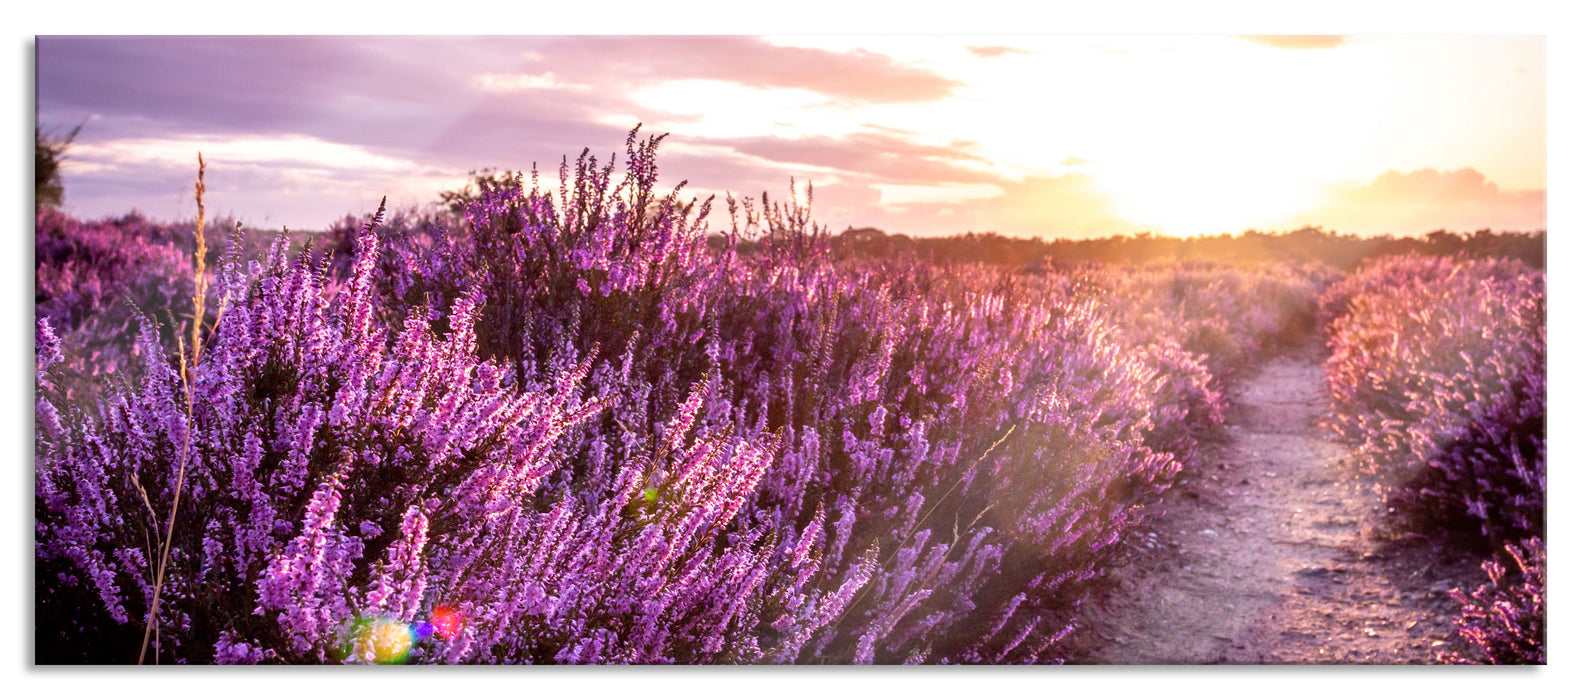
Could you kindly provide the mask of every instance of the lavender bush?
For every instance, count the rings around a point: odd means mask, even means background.
[[[1310,337],[1318,296],[1340,273],[1319,264],[1269,264],[1239,265],[1194,261],[1174,264],[1154,263],[1137,267],[1085,265],[1074,270],[1074,289],[1099,303],[1121,334],[1120,341],[1154,357],[1154,361],[1171,369],[1163,374],[1169,378],[1156,389],[1157,409],[1173,417],[1155,416],[1156,424],[1179,426],[1166,441],[1172,452],[1185,457],[1194,453],[1196,442],[1191,437],[1222,424],[1226,389],[1244,370],[1274,352],[1287,350]]]
[[[1443,660],[1455,663],[1546,664],[1546,555],[1543,541],[1535,537],[1521,542],[1506,545],[1503,554],[1516,568],[1508,574],[1501,556],[1497,555],[1484,563],[1483,568],[1491,581],[1470,594],[1456,589],[1450,593],[1463,606],[1457,632],[1472,645],[1474,653],[1470,655],[1450,653]]]
[[[190,323],[193,273],[191,257],[175,245],[172,233],[137,214],[94,222],[78,222],[51,208],[44,208],[35,216],[35,314],[49,322],[53,333],[63,341],[62,362],[56,369],[62,391],[69,395],[92,391],[99,378],[133,367],[138,311],[182,323]],[[173,333],[166,338],[174,343]]]
[[[1505,542],[1543,534],[1545,484],[1546,298],[1544,273],[1513,262],[1412,257],[1389,259],[1362,270],[1328,292],[1323,304],[1334,317],[1328,328],[1332,354],[1326,366],[1336,430],[1358,441],[1376,468],[1386,469],[1396,480],[1390,503],[1426,526],[1481,536],[1496,550]]]
[[[140,316],[158,320],[162,343],[173,346],[177,337],[191,338],[195,272],[193,252],[197,228],[192,221],[178,224],[155,223],[135,211],[124,216],[93,221],[76,221],[54,208],[42,208],[35,215],[35,315],[48,321],[61,342],[62,359],[51,369],[64,399],[92,403],[102,387],[117,380],[111,378],[132,379],[141,366],[137,359]],[[211,222],[210,237],[228,241],[232,257],[258,257],[268,250],[274,236],[241,228],[234,219]],[[215,246],[204,256],[207,268],[218,266],[223,248]],[[204,320],[206,329],[214,324],[212,291]]]

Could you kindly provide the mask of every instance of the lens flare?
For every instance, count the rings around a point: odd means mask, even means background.
[[[351,652],[375,663],[387,665],[404,664],[407,660],[414,642],[414,632],[411,626],[394,619],[382,617],[378,618],[359,618],[352,627]]]
[[[436,607],[431,616],[432,627],[435,634],[440,638],[448,641],[454,638],[460,631],[463,621],[462,614],[446,606]]]

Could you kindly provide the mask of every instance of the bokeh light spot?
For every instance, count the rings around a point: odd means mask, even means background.
[[[446,641],[453,639],[460,631],[463,621],[462,614],[446,606],[436,607],[431,616],[431,620],[435,634]]]
[[[353,624],[351,637],[350,652],[360,654],[366,654],[371,650],[374,663],[389,665],[406,663],[415,640],[412,627],[398,620],[384,617],[377,618],[360,618]]]

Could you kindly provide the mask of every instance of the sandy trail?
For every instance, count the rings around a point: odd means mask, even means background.
[[[1122,664],[1293,663],[1433,664],[1437,650],[1453,643],[1457,606],[1446,593],[1450,587],[1476,585],[1482,576],[1475,558],[1439,547],[1420,536],[1393,534],[1371,478],[1349,467],[1347,447],[1315,424],[1325,408],[1321,348],[1316,347],[1268,362],[1235,391],[1223,442],[1204,445],[1203,466],[1184,473],[1161,506],[1165,513],[1125,543],[1136,555],[1101,581],[1070,644],[1076,663]]]

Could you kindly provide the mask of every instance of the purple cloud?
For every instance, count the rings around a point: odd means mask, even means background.
[[[837,101],[885,103],[934,100],[947,96],[957,83],[876,53],[775,46],[759,38],[743,37],[42,37],[37,38],[37,120],[41,126],[70,126],[88,118],[79,146],[116,144],[119,163],[65,169],[68,207],[110,206],[111,178],[125,178],[133,189],[158,187],[157,196],[127,201],[118,210],[181,197],[163,187],[176,180],[159,165],[133,163],[125,144],[149,138],[215,145],[238,139],[307,138],[355,147],[375,157],[397,159],[459,174],[481,166],[526,170],[535,163],[552,173],[562,157],[590,146],[602,157],[619,150],[630,125],[610,124],[608,114],[631,114],[646,122],[686,122],[688,117],[636,104],[628,96],[634,89],[670,80],[709,79],[762,88],[801,88]],[[750,183],[782,181],[791,169],[738,158],[729,165],[696,162],[697,170],[666,169],[697,181],[719,181],[712,173],[746,174]],[[370,176],[352,171],[341,180],[351,201],[376,197]]]
[[[782,163],[834,169],[863,179],[882,180],[893,183],[999,183],[1003,178],[993,173],[962,166],[957,162],[964,161],[988,165],[988,161],[976,153],[976,143],[958,140],[946,146],[929,145],[910,140],[890,132],[860,132],[836,138],[821,136],[794,139],[771,137],[714,140],[709,143],[727,146],[740,153]]]
[[[843,100],[874,103],[926,102],[946,98],[960,84],[923,69],[905,66],[884,55],[861,50],[840,53],[810,48],[775,46],[757,37],[565,37],[547,38],[531,65],[536,69],[549,70],[570,80],[606,84],[612,80],[630,85],[650,83],[657,79],[705,79],[726,81],[759,88],[802,88]]]
[[[476,167],[481,157],[521,159],[578,150],[587,142],[619,140],[622,130],[590,123],[588,114],[625,102],[619,98],[592,96],[570,102],[543,95],[503,96],[482,93],[467,85],[467,76],[498,69],[502,61],[513,61],[533,40],[384,38],[165,37],[139,38],[41,37],[38,41],[38,100],[40,121],[76,121],[86,114],[97,115],[83,133],[84,141],[200,134],[215,136],[300,134],[334,142],[355,144],[386,155],[442,161],[443,165]]]

